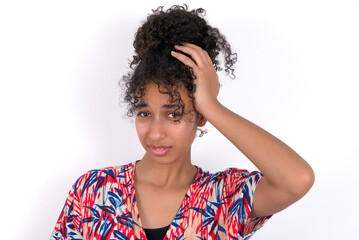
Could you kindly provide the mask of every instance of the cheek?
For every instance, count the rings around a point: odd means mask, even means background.
[[[143,138],[146,132],[146,128],[145,128],[144,124],[140,123],[137,121],[136,120],[135,125],[137,134],[140,140]]]
[[[186,139],[186,142],[190,141],[192,143],[193,139],[194,140],[197,129],[197,127],[193,124],[188,124],[188,125],[180,127],[181,128],[176,129],[176,131],[175,135],[179,136],[179,138],[184,139]]]

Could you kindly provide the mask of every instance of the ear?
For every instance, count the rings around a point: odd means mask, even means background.
[[[201,127],[202,127],[206,124],[207,120],[200,114],[198,122],[198,126]]]

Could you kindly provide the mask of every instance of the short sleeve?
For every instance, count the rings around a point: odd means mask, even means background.
[[[60,214],[60,216],[53,231],[51,235],[50,240],[78,240],[83,239],[82,233],[81,222],[81,210],[80,201],[79,197],[81,193],[80,187],[82,182],[84,181],[85,175],[77,180],[70,190],[64,206]]]
[[[223,194],[223,201],[226,205],[227,213],[227,226],[229,227],[229,231],[234,233],[237,232],[241,239],[249,239],[257,230],[261,228],[264,224],[272,215],[262,217],[254,218],[248,218],[251,212],[253,200],[254,193],[257,185],[263,176],[263,174],[257,171],[249,172],[247,170],[243,170],[234,168],[230,168],[225,171],[225,182]]]

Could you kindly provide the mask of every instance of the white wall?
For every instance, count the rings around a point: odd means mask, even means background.
[[[0,4],[0,111],[1,206],[1,239],[47,239],[52,231],[71,185],[83,173],[91,169],[124,164],[141,158],[143,151],[138,141],[133,124],[123,116],[126,108],[119,106],[120,90],[116,83],[127,70],[127,60],[133,54],[132,43],[135,31],[150,10],[160,5],[169,6],[180,1],[46,1],[34,0],[30,1],[8,1]],[[239,57],[235,81],[220,77],[223,85],[220,95],[221,103],[264,128],[288,144],[310,163],[316,174],[316,181],[311,191],[301,200],[282,212],[276,214],[252,239],[300,240],[305,239],[358,239],[355,230],[358,224],[358,153],[359,119],[358,115],[359,47],[359,5],[357,1],[317,1],[275,1],[191,1],[190,8],[201,7],[207,9],[207,19],[224,33]],[[231,166],[255,170],[254,166],[223,137],[209,125],[207,135],[194,142],[193,163],[211,171],[219,171]]]

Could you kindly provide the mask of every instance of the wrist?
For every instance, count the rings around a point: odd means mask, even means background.
[[[198,107],[196,106],[197,111],[206,119],[209,121],[211,121],[212,117],[218,116],[218,114],[224,106],[216,99],[210,101],[206,101]]]

